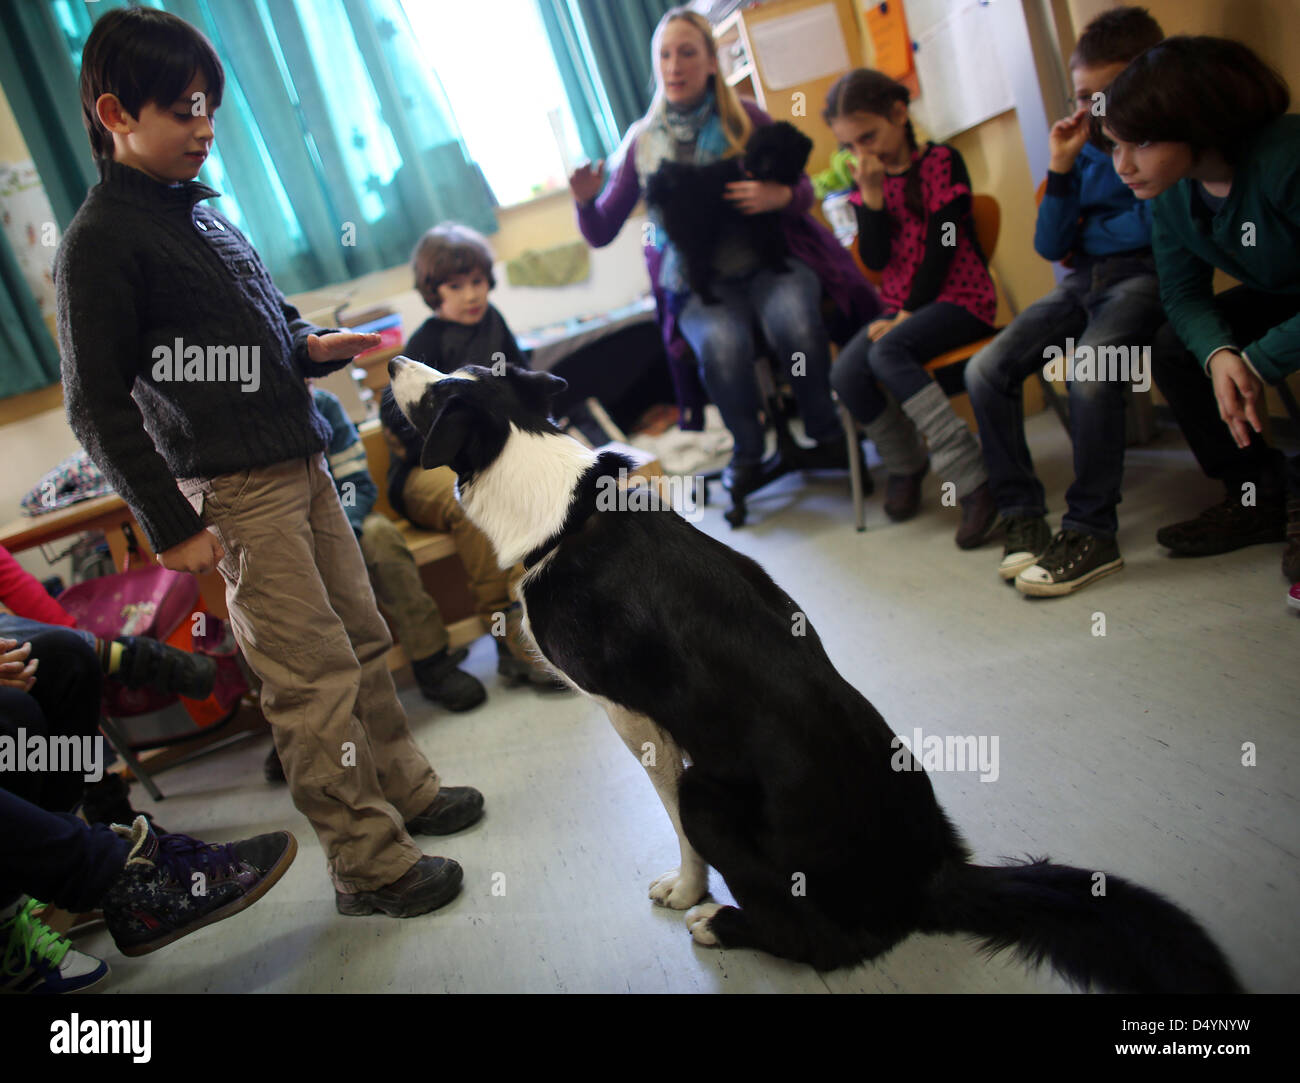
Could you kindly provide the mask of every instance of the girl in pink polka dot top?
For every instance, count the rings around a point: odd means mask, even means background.
[[[964,549],[982,545],[996,534],[998,517],[979,444],[951,407],[946,394],[924,369],[925,363],[940,354],[993,334],[997,297],[972,224],[970,180],[960,154],[947,144],[918,146],[908,114],[909,90],[877,70],[858,69],[842,77],[830,90],[823,116],[842,145],[853,152],[856,189],[850,198],[857,214],[859,251],[866,266],[880,272],[886,314],[861,330],[841,351],[832,371],[832,386],[873,440],[890,475],[884,510],[895,522],[910,518],[919,510],[923,476],[933,468],[941,483],[941,492],[955,495],[963,511],[955,542]]]

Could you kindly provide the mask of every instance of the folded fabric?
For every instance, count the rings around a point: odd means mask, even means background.
[[[631,437],[629,441],[632,445],[655,456],[669,475],[689,475],[708,472],[723,467],[729,461],[734,442],[732,435],[727,429],[716,406],[709,404],[704,409],[705,426],[701,431],[671,429],[657,436],[640,433]]]
[[[112,493],[113,489],[98,467],[83,449],[78,449],[46,474],[19,502],[26,515],[36,516],[86,500]]]
[[[542,250],[529,250],[506,264],[507,281],[511,286],[548,287],[568,285],[588,280],[590,273],[590,249],[585,241],[580,240]]]

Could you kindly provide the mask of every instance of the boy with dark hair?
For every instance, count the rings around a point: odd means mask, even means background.
[[[1300,118],[1288,110],[1292,101],[1286,81],[1248,47],[1230,39],[1179,36],[1148,51],[1113,84],[1109,111],[1098,123],[1119,175],[1152,210],[1153,242],[1170,337],[1180,340],[1178,348],[1161,354],[1154,375],[1204,473],[1225,483],[1225,498],[1195,518],[1159,529],[1156,540],[1179,556],[1208,556],[1258,544],[1288,541],[1282,560],[1283,573],[1293,585],[1287,604],[1300,606],[1300,456],[1285,457],[1262,434],[1265,384],[1280,385],[1300,369]],[[1212,279],[1217,268],[1240,284],[1216,295]]]
[[[1129,62],[1163,37],[1159,26],[1143,8],[1125,7],[1104,13],[1086,27],[1069,62],[1078,107],[1072,116],[1055,124],[1050,133],[1051,155],[1045,195],[1038,213],[1034,247],[1045,260],[1068,260],[1072,272],[1050,293],[1026,309],[968,364],[966,377],[994,497],[1008,528],[999,574],[1027,595],[1056,596],[1071,593],[1124,566],[1116,542],[1125,441],[1125,383],[1150,379],[1140,353],[1165,321],[1152,255],[1149,213],[1117,177],[1108,157],[1089,143],[1091,113],[1104,107],[1104,89]],[[1045,491],[1034,471],[1024,432],[1022,382],[1054,356],[1068,353],[1072,339],[1075,361],[1127,358],[1127,366],[1076,365],[1068,387],[1076,479],[1066,494],[1067,510],[1054,537],[1046,521]]]
[[[331,429],[312,404],[303,376],[328,374],[378,338],[311,327],[283,297],[248,242],[228,220],[202,205],[217,192],[195,180],[215,138],[212,119],[225,87],[222,66],[207,38],[181,19],[147,7],[112,10],[98,21],[86,44],[81,77],[82,106],[101,177],[68,228],[57,257],[58,324],[68,416],[73,431],[138,517],[164,567],[198,574],[218,566],[225,580],[231,624],[244,656],[263,681],[262,699],[295,802],[322,840],[341,913],[411,916],[442,906],[458,892],[462,873],[457,863],[422,855],[409,833],[445,834],[480,818],[483,797],[470,788],[445,788],[413,740],[384,659],[391,640],[375,604],[356,543],[323,460]]]
[[[448,466],[425,471],[419,467],[422,440],[395,402],[391,389],[386,387],[381,403],[381,416],[392,451],[388,482],[389,501],[399,513],[424,528],[451,533],[474,593],[480,616],[496,636],[499,674],[510,681],[558,691],[566,688],[537,660],[522,639],[522,607],[511,599],[510,589],[523,573],[523,568],[501,569],[489,539],[467,518],[455,494],[456,475]],[[434,313],[412,336],[403,351],[413,359],[446,373],[471,363],[503,371],[505,363],[527,367],[511,329],[487,296],[495,284],[492,253],[484,237],[468,227],[448,222],[429,230],[416,245],[411,261],[416,289]]]

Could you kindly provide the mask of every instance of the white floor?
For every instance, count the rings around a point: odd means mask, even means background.
[[[700,527],[760,560],[808,614],[841,671],[873,701],[896,731],[998,737],[999,777],[984,783],[973,773],[935,773],[935,791],[983,861],[1028,853],[1131,877],[1189,908],[1215,935],[1253,992],[1300,992],[1300,798],[1300,676],[1297,617],[1286,606],[1278,545],[1195,561],[1171,560],[1153,539],[1158,526],[1198,512],[1218,496],[1175,434],[1165,432],[1155,444],[1129,453],[1121,519],[1123,571],[1063,600],[1028,600],[996,578],[1000,545],[965,554],[952,545],[958,512],[939,506],[939,481],[927,479],[927,511],[909,524],[890,525],[873,497],[866,534],[853,531],[846,483],[832,476],[804,482],[791,477],[751,505],[752,526],[733,532],[711,506]],[[287,826],[299,837],[299,858],[280,884],[252,909],[146,958],[125,959],[101,930],[78,945],[111,961],[113,991],[486,992],[1060,992],[1064,983],[1001,960],[985,961],[963,939],[915,936],[874,965],[828,974],[748,951],[718,951],[693,945],[679,913],[654,907],[645,894],[652,878],[676,863],[675,837],[648,781],[594,704],[576,697],[503,690],[496,682],[493,644],[476,643],[466,666],[489,686],[488,704],[463,716],[429,706],[409,682],[401,690],[420,744],[447,782],[475,784],[487,795],[488,816],[461,836],[425,841],[426,851],[456,858],[467,873],[462,896],[438,913],[404,921],[338,916],[317,840],[284,789],[261,779],[267,740],[247,741],[160,776],[168,799],[155,806],[137,785],[132,798],[170,829],[221,842]],[[1057,525],[1071,469],[1068,443],[1055,419],[1045,413],[1029,420],[1030,439]],[[1246,743],[1254,748],[1255,766],[1242,766]]]

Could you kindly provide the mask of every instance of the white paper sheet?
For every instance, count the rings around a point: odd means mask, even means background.
[[[849,59],[834,4],[824,4],[820,6],[751,26],[750,33],[763,81],[770,90],[782,90],[826,76],[848,71]]]
[[[912,109],[935,141],[943,141],[1015,106],[1012,91],[1004,75],[992,29],[991,11],[976,0],[909,0],[905,6],[916,45],[915,59],[921,94]]]

